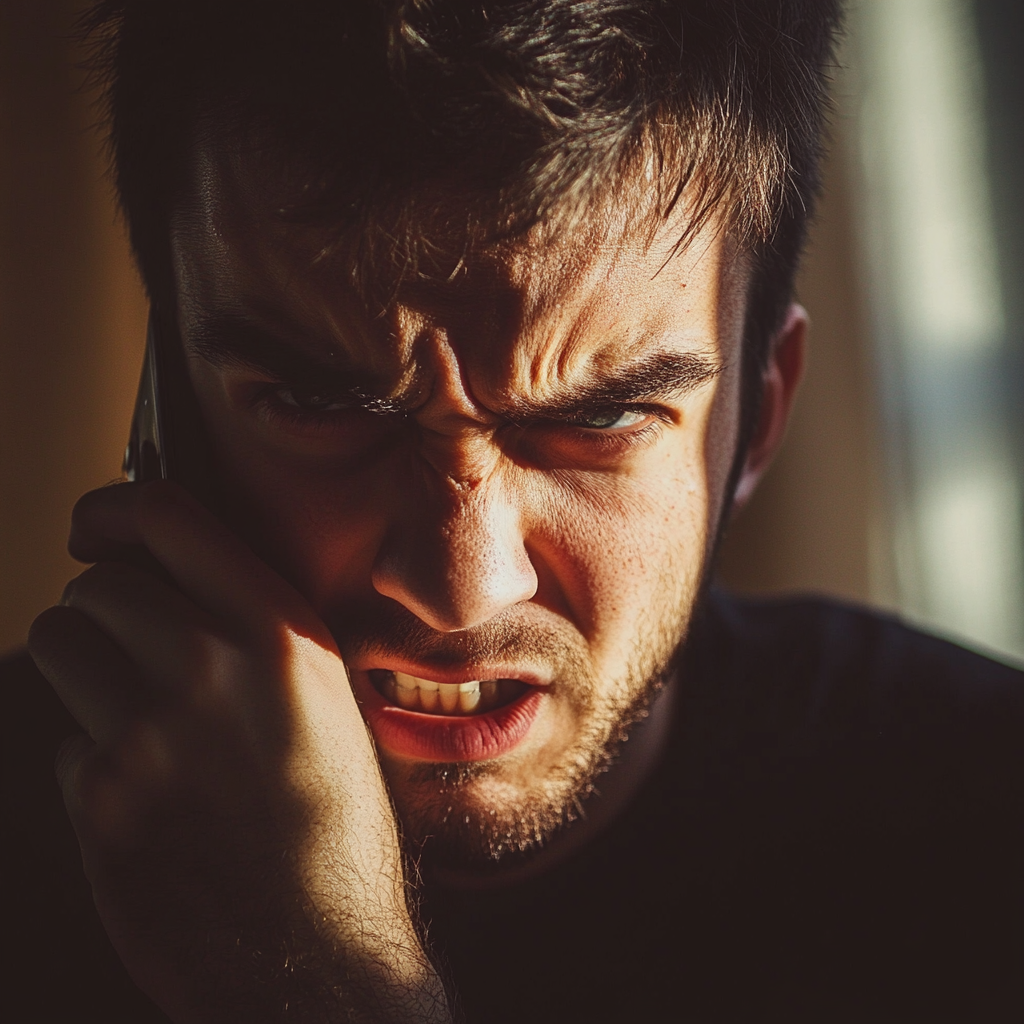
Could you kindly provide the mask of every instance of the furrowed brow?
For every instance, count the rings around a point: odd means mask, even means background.
[[[358,404],[388,411],[397,408],[397,399],[384,397],[390,389],[378,377],[355,369],[341,361],[335,364],[291,344],[266,327],[237,316],[216,316],[203,319],[196,326],[189,339],[189,346],[196,354],[217,367],[235,366],[245,368],[281,382],[315,390],[319,389],[351,399]]]
[[[571,397],[541,404],[517,403],[515,417],[571,418],[575,415],[607,409],[677,399],[715,378],[725,368],[716,360],[698,353],[659,352],[623,367],[606,377],[597,375],[576,385]]]

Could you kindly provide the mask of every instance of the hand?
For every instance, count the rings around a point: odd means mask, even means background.
[[[61,605],[44,612],[33,625],[29,648],[43,673],[87,734],[68,742],[58,760],[58,775],[101,919],[133,979],[176,1021],[448,1021],[446,997],[409,914],[397,826],[374,751],[332,637],[305,600],[179,486],[162,483],[117,485],[87,494],[76,506],[69,547],[76,559],[97,563],[67,586]],[[139,567],[141,548],[160,566],[156,572]]]

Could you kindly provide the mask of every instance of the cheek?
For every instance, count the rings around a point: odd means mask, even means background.
[[[559,601],[596,652],[619,650],[659,616],[677,616],[685,612],[686,598],[695,594],[701,579],[709,537],[710,506],[703,452],[703,432],[690,432],[669,438],[629,473],[586,476],[565,476],[544,482],[547,497],[528,537],[532,557],[546,566],[538,599],[551,607]]]
[[[304,461],[260,443],[252,428],[211,395],[197,387],[214,451],[231,496],[226,517],[256,552],[295,586],[320,611],[340,596],[356,597],[369,584],[370,566],[387,527],[388,511],[399,500],[394,483],[402,477],[393,453],[340,467],[320,459]]]
[[[387,525],[381,502],[383,467],[372,473],[348,474],[309,473],[267,464],[243,466],[236,476],[237,490],[245,502],[246,536],[259,553],[286,578],[321,612],[339,598],[354,598],[365,589],[368,593],[373,555],[380,548]]]

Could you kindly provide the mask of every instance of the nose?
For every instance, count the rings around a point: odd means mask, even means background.
[[[472,485],[454,483],[449,479],[441,489],[431,488],[424,501],[416,500],[386,536],[373,567],[373,585],[378,592],[397,601],[433,629],[445,632],[467,629],[485,623],[512,606],[535,596],[538,578],[524,545],[519,513],[503,493],[500,482],[492,479]]]

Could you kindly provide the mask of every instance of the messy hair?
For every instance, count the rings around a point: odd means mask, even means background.
[[[406,274],[446,273],[469,246],[515,238],[541,224],[561,233],[585,222],[608,196],[643,193],[642,209],[662,223],[681,203],[688,216],[681,246],[713,217],[752,257],[745,357],[744,436],[752,426],[770,338],[782,323],[817,186],[827,82],[840,15],[840,0],[138,0],[99,0],[83,18],[93,74],[102,86],[117,188],[144,281],[154,297],[170,288],[169,219],[188,189],[187,148],[203,124],[231,125],[236,143],[255,140],[309,173],[300,200],[281,215],[317,219],[336,228],[338,240],[353,240],[350,268],[356,285]]]

